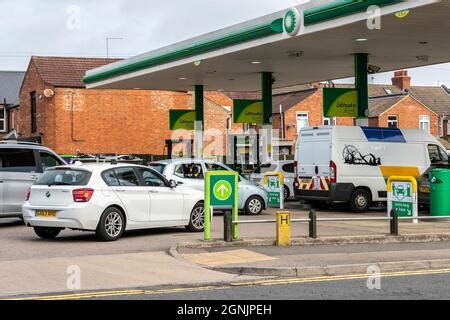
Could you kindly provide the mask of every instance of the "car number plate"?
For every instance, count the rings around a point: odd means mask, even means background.
[[[430,188],[428,187],[420,187],[420,191],[424,193],[430,193]]]
[[[36,216],[39,217],[56,218],[56,213],[58,212],[51,210],[39,210],[36,212]]]
[[[321,190],[320,181],[320,177],[314,177],[313,180],[313,186],[314,190]]]

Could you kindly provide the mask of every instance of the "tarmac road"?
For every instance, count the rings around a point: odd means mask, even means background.
[[[250,281],[246,283],[232,283],[228,285],[166,288],[143,288],[135,290],[131,289],[128,294],[125,290],[118,291],[107,291],[73,294],[45,295],[22,298],[43,299],[53,299],[62,300],[69,299],[94,300],[212,300],[241,301],[241,304],[245,304],[245,300],[410,300],[433,299],[446,300],[450,299],[450,270],[446,270],[428,270],[413,272],[399,272],[387,273],[382,276],[378,283],[364,275],[353,275],[334,277],[323,277],[262,280]]]

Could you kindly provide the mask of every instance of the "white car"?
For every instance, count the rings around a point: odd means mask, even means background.
[[[264,174],[268,172],[279,172],[281,171],[284,177],[284,200],[293,199],[295,198],[294,189],[295,172],[294,165],[294,161],[289,161],[275,161],[271,163],[261,165],[259,172],[251,174],[249,179],[261,185],[265,184],[264,183]]]
[[[169,181],[158,172],[148,167],[130,164],[75,164],[47,169],[34,185],[30,189],[22,209],[23,218],[26,225],[34,228],[37,235],[44,239],[54,238],[65,228],[86,231],[95,231],[100,240],[113,241],[121,237],[124,231],[139,229],[180,226],[185,226],[189,230],[195,232],[203,232],[204,220],[203,192],[184,186],[177,186],[176,181]]]
[[[173,179],[179,184],[186,185],[204,192],[204,176],[207,171],[218,171],[216,170],[232,171],[232,169],[221,163],[204,161],[205,160],[179,158],[179,159],[164,160],[150,163],[149,165],[156,170],[164,175],[168,179]],[[243,211],[247,214],[252,215],[260,215],[262,211],[268,207],[268,193],[264,188],[253,182],[248,180],[239,175],[238,190],[238,206],[239,210]]]

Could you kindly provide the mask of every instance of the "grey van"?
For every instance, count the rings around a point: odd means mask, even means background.
[[[63,159],[50,149],[38,144],[25,142],[9,141],[0,141],[0,217],[22,217],[22,206],[29,188],[40,176],[46,168],[59,165],[65,164]]]

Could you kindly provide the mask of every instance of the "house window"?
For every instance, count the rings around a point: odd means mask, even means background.
[[[396,115],[388,115],[387,120],[387,126],[390,128],[398,128],[398,116]]]
[[[229,132],[232,128],[232,120],[230,115],[228,118],[227,116],[226,126],[226,128]]]
[[[304,127],[308,127],[309,125],[309,120],[308,113],[304,112],[298,112],[296,113],[297,125],[297,132],[298,132]]]
[[[423,115],[419,116],[419,127],[423,130],[429,133],[430,133],[430,117],[426,115]]]
[[[31,107],[31,132],[34,133],[37,131],[36,114],[36,92],[34,91],[30,93]]]
[[[0,132],[6,132],[6,112],[4,107],[0,108]]]
[[[336,117],[328,118],[330,117],[323,117],[323,125],[328,126],[332,126],[336,125]]]

